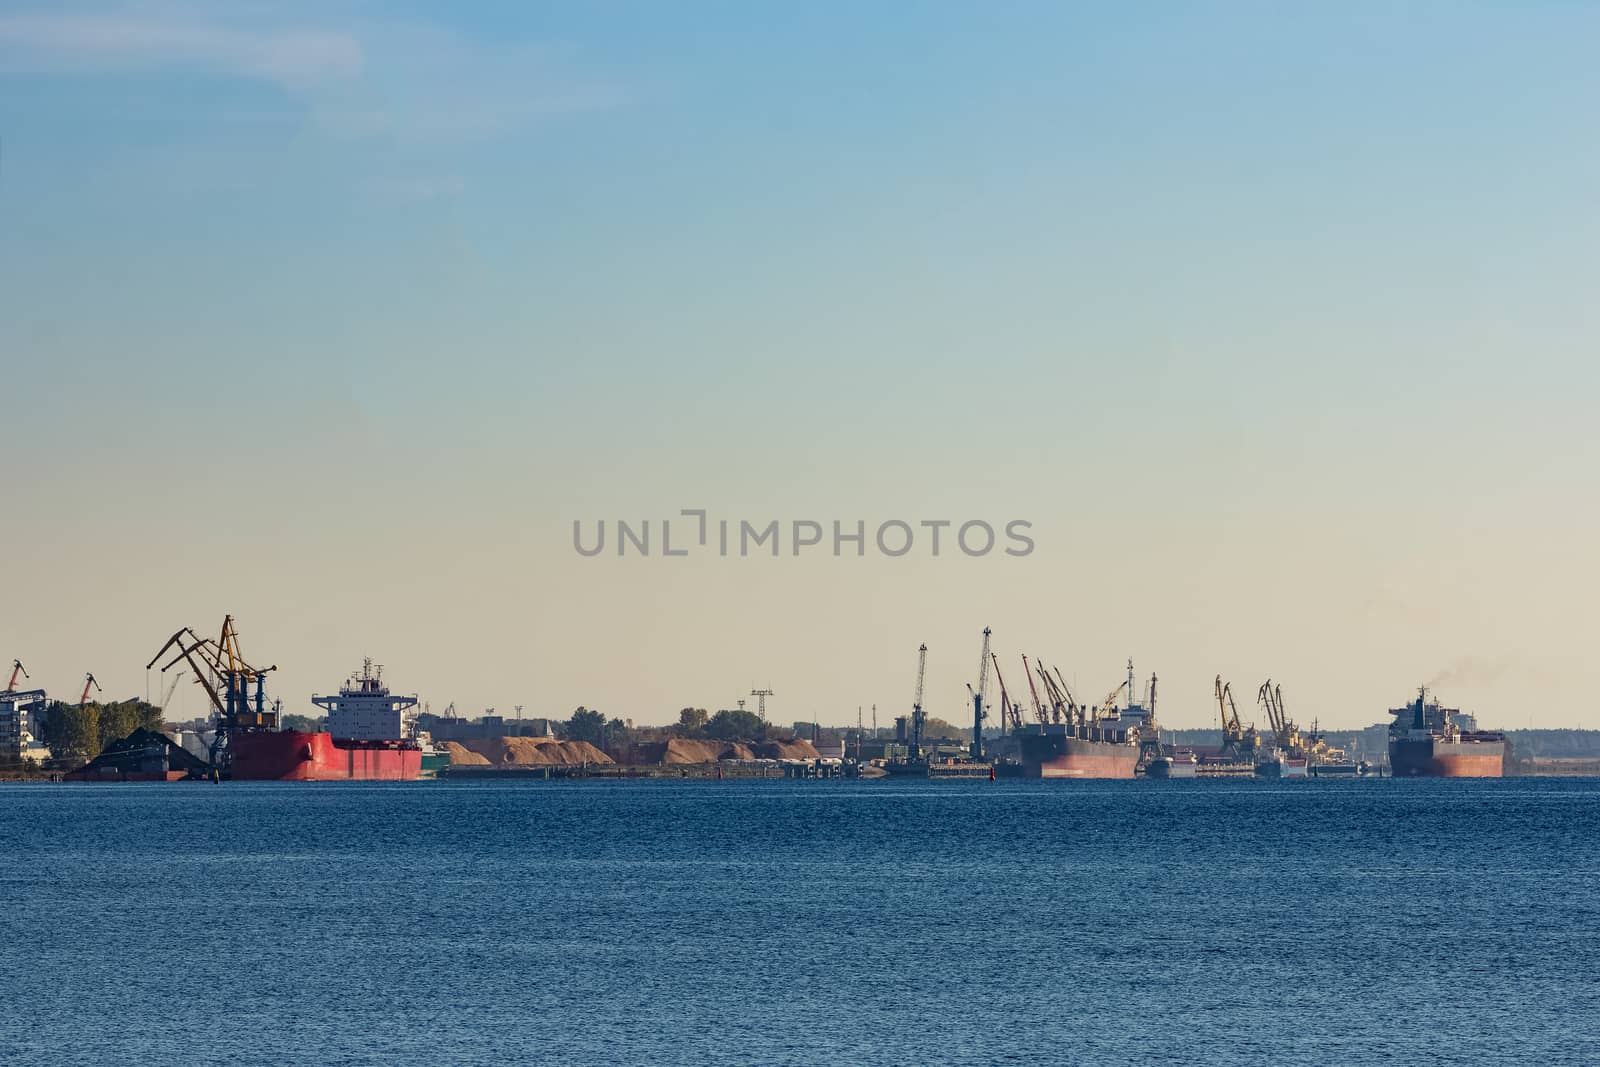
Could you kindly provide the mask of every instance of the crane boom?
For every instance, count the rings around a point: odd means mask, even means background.
[[[1059,723],[1063,721],[1065,698],[1048,672],[1043,666],[1041,662],[1036,661],[1035,668],[1039,678],[1043,681],[1047,695],[1050,701],[1052,722]]]
[[[7,687],[7,691],[15,691],[19,673],[24,680],[30,677],[26,671],[20,659],[14,659],[13,670]]]
[[[927,647],[924,643],[919,649],[919,661],[913,706],[915,710],[920,710],[923,703],[925,670]]]
[[[1033,670],[1029,665],[1027,657],[1023,655],[1021,656],[1033,701],[1035,717],[1042,726],[1046,721],[1046,717],[1034,683]]]
[[[1020,713],[1020,709],[1009,701],[1008,693],[1003,678],[997,656],[991,652],[991,657],[997,681],[1000,687],[1002,702],[1002,723],[1013,729],[1020,729],[1022,725]]]
[[[86,680],[82,695],[80,699],[80,706],[88,702],[91,686],[97,691],[103,691],[92,673],[86,673]]]
[[[160,706],[164,713],[172,698],[180,681],[184,677],[187,672],[181,670],[174,678],[166,690]]]
[[[1225,745],[1235,745],[1244,740],[1245,732],[1231,690],[1231,682],[1224,682],[1218,674],[1215,681],[1215,697],[1217,701]]]
[[[1066,698],[1068,711],[1072,713],[1077,713],[1079,709],[1074,697],[1070,690],[1061,673],[1058,666],[1051,670],[1053,670],[1062,692]]]
[[[979,679],[976,692],[980,699],[986,700],[991,656],[990,641],[991,630],[987,626],[983,632],[983,640],[980,655],[980,664]]]
[[[1087,708],[1077,703],[1058,666],[1054,670],[1063,692],[1066,697],[1069,717],[1076,719],[1077,724],[1080,729],[1086,727],[1086,716]]]

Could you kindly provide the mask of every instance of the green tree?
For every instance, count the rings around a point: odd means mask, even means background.
[[[308,716],[296,714],[286,714],[281,717],[280,722],[282,729],[308,733],[320,732],[322,720]]]
[[[715,740],[736,741],[765,741],[767,734],[767,724],[755,713],[743,709],[731,710],[723,709],[711,716],[705,727],[705,735]]]
[[[681,709],[677,726],[677,732],[682,736],[688,738],[695,738],[703,736],[709,717],[706,709],[686,708]]]
[[[126,737],[139,728],[159,730],[162,725],[161,708],[141,700],[127,700],[101,704],[91,703],[80,705],[54,701],[48,705],[41,725],[40,736],[55,759],[76,763],[86,762],[100,753],[108,744]]]
[[[970,738],[970,727],[966,728],[959,727],[941,718],[929,717],[924,726],[924,739],[929,740],[943,740],[962,741]]]
[[[128,700],[101,704],[98,731],[99,750],[103,750],[108,744],[126,737],[138,729],[160,730],[162,723],[161,708],[141,700]]]
[[[607,722],[602,712],[590,710],[579,706],[565,725],[564,732],[568,740],[585,741],[598,746],[604,745]]]

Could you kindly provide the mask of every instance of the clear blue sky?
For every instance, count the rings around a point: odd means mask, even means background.
[[[1365,724],[1431,676],[1490,719],[1523,726],[1535,691],[1542,721],[1579,721],[1595,690],[1595,429],[1600,158],[1600,8],[1582,4],[1092,5],[234,4],[0,4],[0,319],[9,514],[8,583],[38,606],[0,622],[1,652],[142,687],[141,663],[172,628],[238,614],[296,703],[370,652],[431,700],[562,710],[582,701],[650,721],[771,683],[797,718],[907,702],[915,646],[926,639],[953,716],[985,623],[1011,651],[1044,651],[1097,689],[1130,653],[1168,678],[1178,724],[1207,722],[1211,675],[1277,676],[1325,721]],[[760,517],[1030,517],[1041,531],[1038,553],[1020,565],[666,566],[573,558],[571,520],[671,514],[686,505]]]

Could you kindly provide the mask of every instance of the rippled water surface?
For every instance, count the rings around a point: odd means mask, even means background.
[[[695,782],[3,786],[0,1060],[47,1063],[1017,1063],[1600,1063],[1600,781],[1493,781],[1003,783]]]

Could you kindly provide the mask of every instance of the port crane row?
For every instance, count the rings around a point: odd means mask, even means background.
[[[1096,703],[1081,701],[1073,692],[1058,666],[1047,667],[1040,657],[1019,656],[1028,691],[1015,694],[1007,684],[998,654],[991,650],[992,629],[983,629],[977,684],[965,686],[973,709],[973,734],[969,752],[973,759],[983,759],[982,729],[989,718],[988,683],[991,670],[999,688],[1000,718],[1003,729],[1016,732],[1026,725],[1065,725],[1086,736],[1103,721],[1118,716],[1120,700],[1135,698],[1131,660],[1128,676]],[[1285,711],[1281,687],[1268,679],[1258,688],[1257,699],[1270,725],[1270,734],[1264,738],[1254,723],[1243,723],[1230,686],[1219,674],[1213,684],[1222,736],[1222,755],[1237,760],[1252,760],[1265,741],[1277,750],[1294,755],[1312,754],[1331,759],[1343,758],[1343,751],[1328,746],[1315,726],[1305,736]],[[927,645],[920,646],[908,741],[913,759],[923,755],[926,714],[924,703]],[[1155,714],[1158,680],[1153,673],[1142,696],[1148,724],[1157,728]]]
[[[23,698],[43,698],[45,691],[41,689],[22,691],[17,689],[19,678],[23,680],[32,680],[21,659],[14,659],[11,675],[3,692],[10,698],[19,700]],[[103,692],[102,688],[92,672],[85,673],[85,681],[78,703],[80,707],[88,704],[91,692]]]

